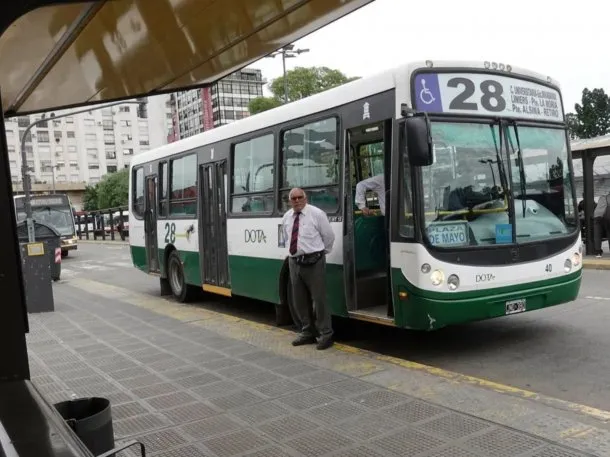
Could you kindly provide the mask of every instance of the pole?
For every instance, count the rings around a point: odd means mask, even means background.
[[[284,104],[288,103],[288,84],[286,76],[286,49],[282,49],[283,72],[284,92]]]
[[[73,111],[58,115],[52,113],[48,119],[44,117],[28,125],[21,137],[22,182],[25,198],[26,223],[28,234],[28,241],[31,243],[35,241],[35,233],[32,215],[31,200],[31,180],[28,172],[26,152],[25,151],[25,140],[30,130],[35,126],[46,121],[67,117],[123,104],[140,104],[144,102],[126,100],[89,108],[76,111]],[[55,193],[55,175],[53,170],[53,193]]]
[[[42,121],[42,119],[30,124],[24,131],[21,138],[21,149],[22,171],[22,179],[24,188],[25,198],[26,223],[28,235],[28,241],[31,243],[35,241],[35,233],[32,215],[31,201],[30,198],[31,186],[30,177],[28,172],[26,151],[25,150],[25,140],[31,128]]]

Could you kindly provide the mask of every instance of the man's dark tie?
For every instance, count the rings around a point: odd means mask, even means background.
[[[291,255],[295,254],[297,250],[297,245],[299,226],[299,218],[301,213],[297,212],[296,214],[295,212],[295,219],[293,225],[291,238],[289,251]]]

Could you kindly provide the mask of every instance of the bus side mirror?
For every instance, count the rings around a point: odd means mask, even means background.
[[[433,151],[430,122],[426,113],[418,113],[406,119],[405,126],[406,144],[409,161],[412,166],[428,166],[433,164]]]

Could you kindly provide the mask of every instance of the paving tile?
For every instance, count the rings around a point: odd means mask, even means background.
[[[105,396],[111,401],[116,441],[134,436],[146,444],[148,453],[154,457],[265,457],[288,456],[370,457],[387,456],[448,457],[586,457],[583,453],[476,417],[470,416],[336,372],[266,351],[258,347],[115,300],[109,301],[79,289],[79,307],[66,302],[68,286],[57,285],[56,312],[30,316],[31,331],[27,336],[32,380],[51,403],[68,400],[73,393],[79,396]],[[556,425],[552,416],[528,417],[529,423],[542,427],[546,424]],[[131,449],[118,457],[136,457],[137,453]],[[603,447],[603,437],[599,437],[599,448]]]

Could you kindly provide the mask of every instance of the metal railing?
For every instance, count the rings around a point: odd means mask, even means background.
[[[91,211],[81,211],[74,215],[75,221],[76,231],[78,239],[95,240],[101,239],[106,240],[108,239],[113,241],[118,239],[125,241],[129,235],[129,228],[128,211],[127,206]]]

